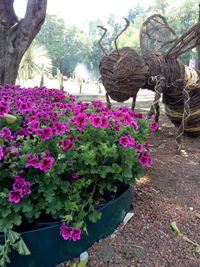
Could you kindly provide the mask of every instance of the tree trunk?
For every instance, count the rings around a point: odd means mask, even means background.
[[[196,49],[197,51],[197,67],[200,71],[200,44],[199,44]],[[200,21],[200,2],[199,5],[199,14],[198,21]]]
[[[23,19],[19,20],[16,15],[13,6],[14,0],[0,0],[0,64],[0,85],[5,84],[15,84],[19,67],[19,65],[24,54],[39,31],[45,19],[47,3],[47,0],[28,0],[25,17]]]

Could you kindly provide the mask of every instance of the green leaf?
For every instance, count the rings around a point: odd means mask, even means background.
[[[30,255],[31,253],[25,243],[21,237],[19,241],[18,241],[14,244],[12,246],[13,249],[17,250],[19,254],[24,255]]]
[[[10,241],[11,245],[14,243],[20,238],[20,234],[11,230],[9,230],[8,233],[8,240]]]
[[[68,222],[72,220],[73,219],[72,215],[66,215],[62,217],[62,220]]]
[[[196,246],[196,252],[200,254],[200,246]]]
[[[98,212],[97,210],[93,210],[89,215],[88,217],[91,222],[95,223],[101,218],[102,214],[103,213]]]
[[[179,233],[177,234],[182,236],[183,235],[181,231],[179,229],[176,224],[176,221],[173,221],[171,224],[172,229],[177,233]]]
[[[88,259],[82,261],[80,261],[77,266],[78,267],[85,267],[87,265],[88,261]]]

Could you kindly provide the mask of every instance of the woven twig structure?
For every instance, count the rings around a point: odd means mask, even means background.
[[[140,88],[152,90],[156,93],[154,101],[150,113],[156,113],[156,120],[158,120],[159,114],[159,99],[162,93],[166,112],[171,121],[179,128],[176,139],[180,150],[180,140],[183,133],[187,133],[191,135],[200,135],[200,73],[197,69],[191,68],[183,64],[178,58],[182,54],[191,49],[200,43],[200,22],[195,25],[184,34],[178,38],[175,32],[169,26],[165,18],[160,15],[156,14],[147,19],[143,24],[140,35],[140,41],[142,56],[139,56],[132,48],[128,47],[117,49],[108,54],[103,57],[99,65],[102,81],[107,93],[112,99],[122,103],[131,97],[135,98]],[[163,36],[168,36],[168,40],[163,39]]]

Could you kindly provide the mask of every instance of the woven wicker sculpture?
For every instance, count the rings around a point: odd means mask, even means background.
[[[151,107],[150,115],[155,114],[155,120],[158,121],[159,117],[159,100],[162,94],[166,114],[178,129],[176,139],[178,147],[178,151],[181,151],[181,139],[184,132],[195,137],[200,135],[200,71],[189,67],[184,64],[177,58],[182,54],[200,44],[200,23],[196,24],[180,37],[178,38],[175,32],[169,26],[165,18],[160,15],[156,14],[149,17],[143,24],[140,33],[140,45],[142,56],[139,56],[131,47],[125,47],[118,50],[116,41],[122,32],[128,27],[129,23],[125,18],[127,24],[120,34],[116,37],[115,42],[116,49],[103,57],[99,65],[102,81],[107,93],[107,99],[111,98],[119,102],[123,102],[127,100],[131,97],[135,100],[138,92],[140,88],[151,90],[155,92],[155,99]],[[106,33],[106,29],[102,27],[105,31],[99,43],[102,48],[101,41]]]

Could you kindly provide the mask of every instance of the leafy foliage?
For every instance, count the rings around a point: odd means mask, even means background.
[[[61,232],[64,239],[72,238],[74,241],[80,238],[81,231],[87,233],[84,219],[87,215],[92,222],[96,222],[102,215],[94,208],[95,200],[102,198],[107,191],[116,192],[118,184],[124,183],[133,186],[136,179],[140,178],[143,172],[143,166],[151,164],[152,160],[150,156],[148,144],[144,142],[152,125],[150,121],[126,107],[121,107],[117,110],[108,110],[101,101],[94,101],[90,103],[74,102],[74,97],[56,89],[48,89],[44,87],[23,89],[17,86],[5,85],[0,92],[0,117],[0,193],[1,203],[0,210],[1,216],[0,221],[1,229],[5,234],[11,230],[17,230],[17,226],[26,222],[30,223],[39,218],[46,216],[63,221]],[[11,247],[21,251],[26,250],[21,239],[16,243],[10,243]],[[4,117],[6,112],[18,118],[8,125]],[[1,250],[10,251],[5,243]],[[8,240],[13,239],[12,234]],[[5,262],[4,254],[1,254]]]

